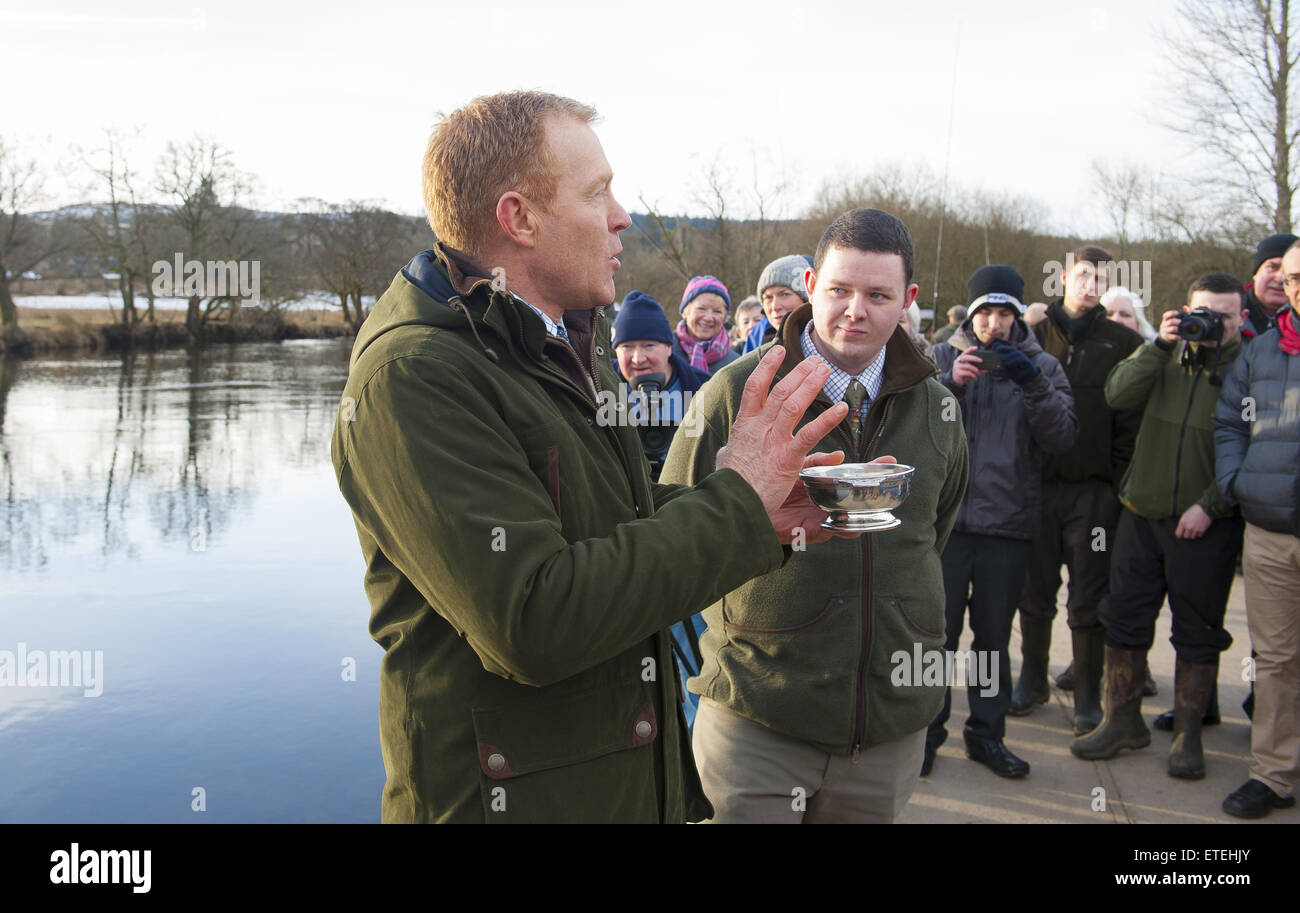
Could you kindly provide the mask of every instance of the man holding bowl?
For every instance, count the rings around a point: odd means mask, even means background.
[[[719,822],[892,822],[910,797],[921,765],[925,728],[941,707],[944,689],[892,674],[896,652],[941,649],[945,637],[940,557],[967,482],[967,448],[958,412],[945,409],[946,391],[898,323],[918,291],[912,279],[913,247],[909,231],[896,217],[878,210],[858,209],[842,215],[825,231],[805,278],[810,300],[785,318],[779,339],[748,355],[702,388],[690,407],[700,435],[676,437],[664,468],[664,481],[698,483],[714,471],[717,454],[732,434],[746,380],[777,341],[787,352],[777,376],[790,372],[805,357],[817,357],[831,373],[798,424],[813,422],[844,400],[850,411],[813,449],[814,453],[844,450],[847,463],[893,458],[915,467],[907,499],[894,512],[902,526],[853,538],[820,539],[821,530],[791,531],[793,554],[784,566],[735,588],[706,610],[702,672],[688,686],[702,696],[692,743],[702,782]]]

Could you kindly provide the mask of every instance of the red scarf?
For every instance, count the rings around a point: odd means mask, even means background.
[[[686,322],[682,319],[676,327],[676,335],[691,365],[707,374],[711,374],[710,366],[726,355],[730,350],[729,341],[725,327],[711,340],[699,340],[692,336],[687,328]]]
[[[1292,356],[1300,354],[1300,334],[1297,330],[1293,321],[1294,312],[1288,309],[1280,314],[1277,319],[1277,326],[1279,330],[1279,337],[1278,346],[1281,351]]]

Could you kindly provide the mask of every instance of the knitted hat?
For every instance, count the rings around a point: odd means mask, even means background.
[[[684,311],[687,305],[700,294],[711,293],[721,296],[729,312],[731,303],[728,291],[723,283],[712,275],[695,276],[688,282],[679,307],[679,312]]]
[[[625,297],[612,329],[612,343],[615,347],[625,342],[640,340],[650,340],[672,345],[673,336],[669,322],[661,305],[655,299],[644,293],[634,289]]]
[[[757,293],[760,298],[766,289],[775,286],[785,286],[790,288],[805,302],[809,301],[804,276],[806,271],[811,265],[803,255],[787,255],[771,262],[763,270],[758,280]]]
[[[1011,307],[1018,315],[1024,315],[1025,308],[1022,302],[1024,287],[1023,279],[1012,267],[1004,265],[986,265],[976,270],[968,281],[968,300],[967,305],[968,317],[973,317],[981,307],[992,305]]]
[[[1254,275],[1265,260],[1281,257],[1290,246],[1297,241],[1297,236],[1289,233],[1277,233],[1266,238],[1257,245],[1251,270],[1251,275]]]

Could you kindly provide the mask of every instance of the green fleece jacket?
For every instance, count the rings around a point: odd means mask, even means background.
[[[547,334],[542,319],[467,261],[441,249],[416,257],[378,301],[357,340],[331,449],[340,488],[352,510],[364,557],[371,635],[384,649],[380,680],[379,730],[386,772],[382,814],[384,822],[648,822],[694,820],[711,815],[691,758],[667,629],[754,576],[778,568],[785,556],[757,494],[735,471],[717,472],[696,490],[652,484],[635,427],[600,420],[601,393],[617,389],[604,311],[568,310],[565,321],[574,348]],[[450,305],[435,296],[437,276],[456,288]]]
[[[944,595],[940,557],[967,488],[968,447],[958,404],[935,376],[936,370],[899,327],[887,343],[883,383],[866,416],[860,452],[855,454],[846,420],[813,449],[821,453],[844,449],[848,463],[888,455],[917,468],[905,503],[893,512],[902,526],[852,539],[836,537],[795,552],[783,567],[733,589],[703,612],[708,628],[701,641],[704,662],[700,675],[688,681],[689,689],[773,730],[843,755],[924,729],[943,705],[944,686],[919,684],[904,673],[918,651],[943,651],[945,636]],[[677,433],[661,476],[666,481],[693,483],[710,478],[717,452],[727,441],[747,378],[771,343],[719,372],[694,398],[686,421],[698,434]],[[799,337],[812,314],[807,303],[786,318],[781,335],[787,354],[779,378],[803,359]],[[802,420],[805,424],[833,405],[823,392]]]
[[[1148,341],[1110,371],[1104,389],[1107,402],[1114,409],[1144,408],[1133,455],[1120,484],[1119,499],[1129,510],[1148,519],[1176,518],[1197,503],[1214,519],[1230,516],[1235,508],[1222,496],[1216,483],[1213,414],[1220,390],[1210,378],[1224,378],[1243,347],[1237,334],[1220,348],[1199,347],[1189,350],[1189,343],[1181,339],[1170,351]]]

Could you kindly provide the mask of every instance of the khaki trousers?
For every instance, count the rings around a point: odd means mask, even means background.
[[[1300,539],[1292,535],[1271,532],[1247,523],[1243,558],[1248,625],[1255,657],[1255,704],[1251,730],[1251,776],[1268,786],[1282,798],[1292,795],[1300,777]]]
[[[849,755],[828,754],[803,741],[785,736],[739,715],[707,698],[701,698],[694,729],[693,748],[703,787],[715,810],[714,823],[892,823],[907,803],[918,781],[924,746],[925,730],[862,751],[856,763]]]

